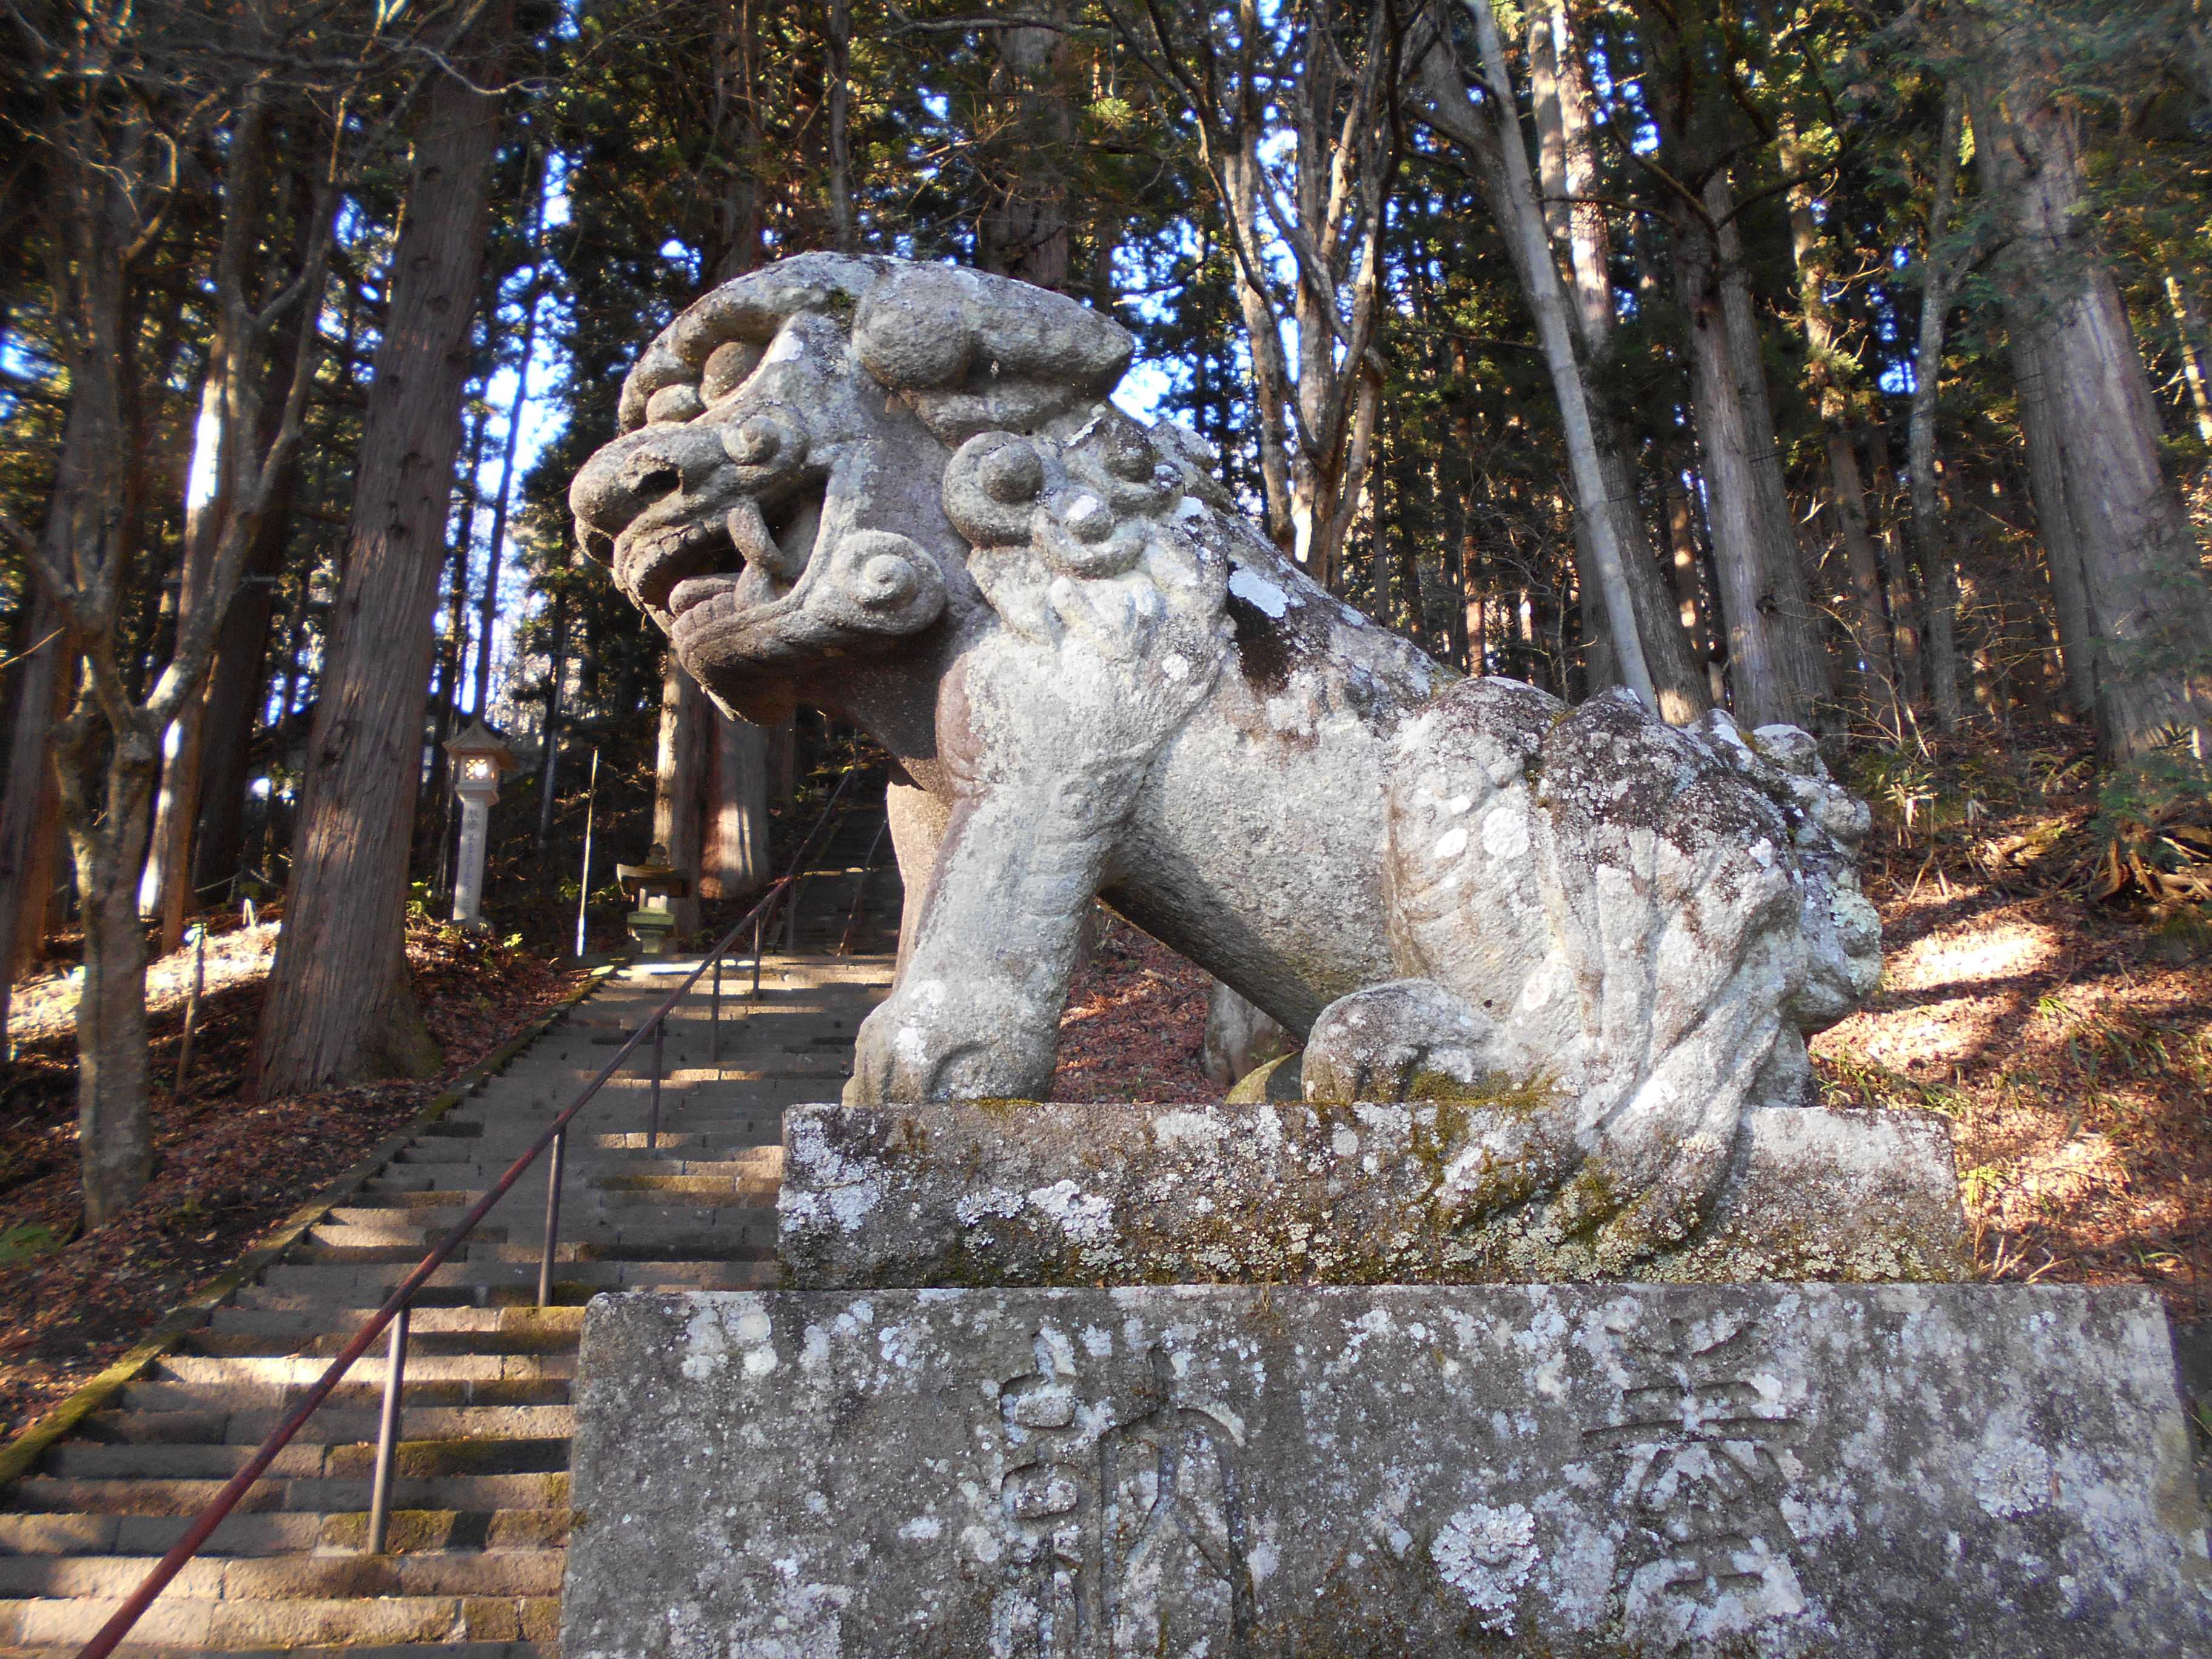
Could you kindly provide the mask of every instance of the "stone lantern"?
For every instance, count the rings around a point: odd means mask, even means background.
[[[454,790],[462,805],[462,825],[454,882],[453,921],[468,928],[481,928],[481,888],[485,860],[489,807],[497,800],[501,776],[517,769],[518,763],[505,744],[480,719],[444,745],[453,762]]]
[[[649,851],[646,863],[635,866],[617,864],[616,874],[623,891],[635,901],[635,908],[625,920],[627,931],[641,957],[656,957],[665,954],[668,937],[675,925],[672,901],[690,895],[690,878],[670,866],[665,848],[657,843]]]

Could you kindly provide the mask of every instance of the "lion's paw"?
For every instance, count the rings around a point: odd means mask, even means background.
[[[1322,1011],[1308,1035],[1303,1064],[1303,1093],[1310,1103],[1392,1103],[1419,1099],[1474,1099],[1499,1086],[1496,1024],[1458,996],[1430,979],[1406,979],[1367,988],[1339,999]]]
[[[842,1096],[847,1105],[908,1103],[950,1099],[1042,1098],[1048,1093],[1054,1064],[1057,1008],[1018,988],[969,982],[954,988],[936,979],[903,985],[864,1020],[856,1038],[854,1071]]]

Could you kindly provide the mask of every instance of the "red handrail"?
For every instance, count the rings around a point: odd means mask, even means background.
[[[763,915],[796,879],[856,769],[848,766],[785,873],[775,879],[755,904],[629,1036],[599,1072],[416,1266],[333,1359],[295,1408],[198,1515],[192,1524],[79,1653],[78,1659],[106,1659],[337,1386],[355,1360],[374,1342],[436,1271],[615,1073],[649,1030],[655,1030],[711,963],[718,963],[756,917]]]

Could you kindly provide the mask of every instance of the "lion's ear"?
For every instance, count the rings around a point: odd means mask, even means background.
[[[1120,380],[1133,349],[1133,337],[1109,318],[1063,296],[1018,282],[951,267],[902,266],[862,300],[851,331],[854,356],[877,381],[907,396],[921,418],[942,439],[954,446],[980,430],[1033,432],[1049,420],[1103,398]]]

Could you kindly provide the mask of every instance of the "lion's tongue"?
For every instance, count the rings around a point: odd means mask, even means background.
[[[744,497],[729,509],[726,525],[735,548],[750,568],[758,568],[777,575],[786,574],[783,555],[769,529],[757,501]]]

